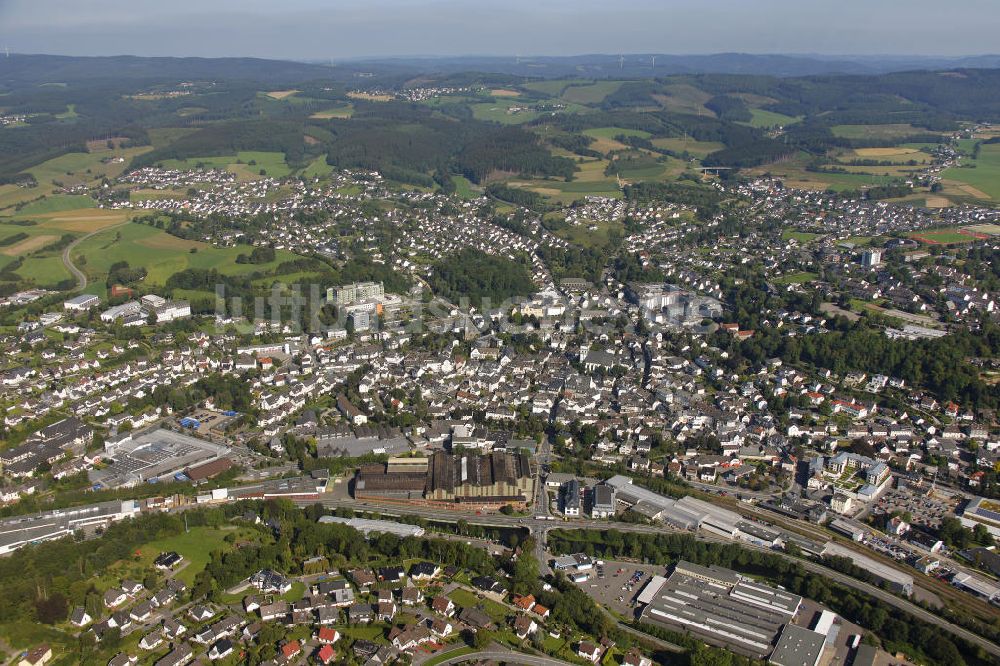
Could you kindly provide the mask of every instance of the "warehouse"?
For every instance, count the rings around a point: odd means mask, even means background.
[[[669,578],[662,582],[652,580],[640,596],[648,602],[641,612],[642,620],[674,631],[681,630],[692,634],[709,643],[725,647],[741,654],[756,658],[767,656],[782,627],[794,618],[802,601],[801,597],[745,579],[733,571],[716,566],[706,567],[680,560]]]
[[[789,624],[784,627],[779,640],[773,652],[768,661],[775,666],[816,666],[822,653],[825,641],[825,637],[821,634],[798,626]]]

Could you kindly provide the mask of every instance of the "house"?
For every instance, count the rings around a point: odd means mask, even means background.
[[[46,643],[30,650],[17,662],[19,666],[41,666],[51,660],[53,655],[51,648]]]
[[[339,640],[341,637],[340,633],[335,629],[330,627],[320,627],[316,635],[316,640],[322,644],[332,644]]]
[[[159,632],[154,631],[144,636],[139,643],[139,647],[147,651],[156,649],[163,644],[164,640],[162,636]]]
[[[289,615],[290,609],[288,602],[279,599],[279,601],[259,607],[260,616],[262,621],[284,620]]]
[[[208,653],[209,660],[216,660],[225,658],[233,653],[234,645],[228,638],[222,638],[213,644]]]
[[[439,618],[433,620],[430,627],[433,635],[440,637],[446,637],[453,633],[453,625],[447,620]]]
[[[155,666],[181,666],[191,661],[193,657],[193,649],[186,643],[181,643],[169,653],[155,663]]]
[[[652,660],[644,655],[636,648],[631,648],[626,654],[622,662],[622,666],[653,666]]]
[[[517,637],[522,640],[537,631],[538,627],[537,623],[529,617],[524,615],[518,615],[515,619],[513,625],[514,631]]]
[[[315,655],[316,661],[320,664],[326,665],[332,663],[336,657],[336,652],[332,646],[328,644],[324,644],[318,649]]]
[[[108,662],[108,666],[131,666],[138,663],[138,657],[124,653],[118,653]]]
[[[105,592],[103,599],[105,606],[109,608],[115,608],[125,603],[128,597],[125,592],[120,589],[110,589]]]
[[[290,591],[292,586],[291,582],[285,577],[273,571],[265,569],[257,572],[251,576],[249,582],[262,593],[272,593],[282,595]]]
[[[202,605],[196,605],[190,609],[188,615],[196,622],[202,622],[209,619],[215,615],[214,611],[207,607]]]
[[[405,587],[401,593],[401,601],[404,606],[416,606],[420,601],[421,595],[419,590],[414,587]]]
[[[392,620],[396,612],[396,607],[394,602],[391,601],[387,602],[381,602],[376,605],[376,616],[379,621],[388,622]]]
[[[395,648],[401,651],[407,651],[415,648],[424,643],[432,641],[432,637],[429,630],[424,627],[419,626],[406,630],[402,630],[394,629],[390,634],[390,641]]]
[[[378,568],[377,576],[378,580],[382,582],[396,583],[401,582],[405,574],[403,568],[398,566],[394,566],[390,567]]]
[[[459,614],[459,619],[466,624],[476,629],[490,629],[494,626],[491,617],[480,609],[471,607],[464,607]]]
[[[597,663],[600,658],[601,652],[599,646],[596,645],[588,641],[581,641],[578,646],[577,655],[594,663]]]
[[[540,604],[536,603],[532,609],[531,613],[532,612],[542,618],[547,618],[550,614],[550,610],[546,607]]]
[[[455,613],[455,605],[450,598],[443,596],[436,596],[431,603],[431,607],[436,613],[450,617]]]
[[[293,659],[301,653],[301,647],[298,641],[292,641],[282,645],[280,649],[280,655],[286,662]]]
[[[76,607],[70,615],[70,621],[74,626],[82,627],[90,624],[93,620],[92,618],[83,607]]]
[[[357,604],[350,606],[348,613],[349,621],[353,623],[362,623],[366,624],[371,622],[374,616],[372,608],[370,604]]]
[[[412,565],[409,574],[412,580],[417,581],[433,579],[439,575],[441,571],[441,566],[425,561],[416,563]]]
[[[512,602],[514,606],[523,611],[530,611],[536,603],[533,595],[529,594],[530,595],[515,595]]]

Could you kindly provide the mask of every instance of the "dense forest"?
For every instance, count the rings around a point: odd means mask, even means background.
[[[466,248],[455,254],[448,256],[435,264],[429,281],[434,291],[449,301],[457,303],[462,299],[468,299],[471,304],[479,308],[496,307],[512,297],[529,297],[535,290],[528,268],[523,264],[499,257],[488,255],[470,248]]]

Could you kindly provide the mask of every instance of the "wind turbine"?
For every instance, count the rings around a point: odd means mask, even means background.
[[[620,70],[623,69],[624,57],[625,56],[621,55],[620,56],[619,60]]]
[[[654,55],[653,54],[652,59],[651,70],[655,70],[655,64],[656,56]]]
[[[9,58],[10,56],[9,46],[4,45],[6,58]]]
[[[519,65],[520,63],[520,56],[518,52],[515,57],[515,64]]]

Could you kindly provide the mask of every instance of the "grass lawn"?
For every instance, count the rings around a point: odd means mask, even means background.
[[[456,649],[446,650],[428,660],[423,662],[423,666],[435,666],[442,662],[452,658],[472,653],[476,651],[475,648],[466,645]]]
[[[773,280],[775,284],[803,284],[817,279],[818,277],[815,273],[807,272],[797,272],[784,275]]]
[[[978,237],[973,233],[960,230],[933,230],[933,231],[911,232],[908,236],[927,244],[952,244],[967,243],[975,241]]]
[[[318,157],[314,160],[301,171],[301,175],[307,178],[313,178],[322,177],[330,174],[332,170],[331,166],[327,164],[325,155]]]
[[[174,551],[182,555],[187,565],[177,571],[176,577],[191,587],[196,575],[205,568],[210,559],[211,552],[215,550],[229,550],[232,546],[224,541],[225,535],[235,533],[235,530],[204,527],[194,527],[188,532],[175,536],[150,542],[140,548],[140,562],[143,567],[152,567],[155,559],[160,553]]]
[[[807,232],[803,232],[787,229],[782,231],[782,239],[787,240],[793,239],[803,244],[810,242],[821,235]]]
[[[384,638],[384,630],[382,626],[378,625],[359,625],[357,626],[338,626],[338,631],[346,637],[356,640],[361,639],[375,641]]]
[[[452,591],[448,596],[456,605],[463,608],[470,607],[474,608],[478,607],[492,619],[497,624],[501,626],[505,623],[507,616],[512,613],[504,606],[490,599],[485,598],[480,599],[472,592],[463,588],[459,588]]]
[[[465,177],[463,176],[452,176],[452,179],[456,186],[456,192],[460,197],[468,199],[476,198],[481,195],[481,190]]]

